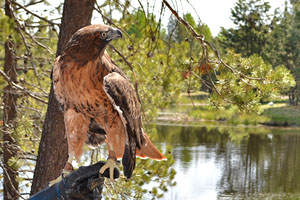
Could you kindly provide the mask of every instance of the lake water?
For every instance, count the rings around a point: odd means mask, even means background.
[[[261,127],[225,126],[221,124],[217,125],[169,125],[157,124],[157,130],[159,137],[153,140],[155,144],[159,144],[163,147],[172,146],[172,154],[175,162],[172,167],[176,170],[175,182],[177,182],[176,186],[168,188],[162,199],[167,200],[189,200],[242,199],[300,199],[300,129],[290,128],[275,128]],[[86,151],[86,166],[90,163],[89,159],[91,151]],[[144,199],[151,199],[151,197],[147,198],[146,193]],[[29,192],[28,186],[24,191]],[[149,184],[150,189],[154,184]]]
[[[173,147],[172,152],[175,162],[174,167],[177,173],[175,177],[177,185],[171,188],[165,194],[163,199],[183,200],[238,199],[300,199],[300,130],[296,129],[256,127],[231,127],[211,125],[209,126],[188,126],[166,125],[158,125],[157,129],[160,136],[157,142],[163,145],[170,145]]]

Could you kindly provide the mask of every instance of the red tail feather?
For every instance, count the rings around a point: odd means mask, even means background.
[[[136,156],[143,158],[149,158],[157,160],[166,160],[167,158],[154,146],[149,137],[145,134],[144,135],[146,140],[145,145],[142,146],[141,149],[137,149],[136,154]]]

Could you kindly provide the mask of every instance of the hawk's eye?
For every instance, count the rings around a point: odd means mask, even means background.
[[[101,34],[101,38],[104,39],[106,38],[107,34],[106,32],[102,32]]]

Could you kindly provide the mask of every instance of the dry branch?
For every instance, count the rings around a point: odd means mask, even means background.
[[[52,25],[53,26],[57,25],[58,26],[61,24],[55,23],[51,20],[49,20],[46,18],[40,16],[34,13],[29,10],[24,6],[20,4],[15,1],[11,1],[11,3],[18,6],[27,12],[36,17],[39,18],[39,19],[44,21]],[[42,2],[41,0],[40,2]]]
[[[39,97],[35,95],[30,92],[25,88],[19,85],[12,81],[11,80],[7,75],[7,74],[0,69],[0,75],[4,78],[7,83],[16,89],[20,90],[21,91],[25,94],[40,102],[47,104],[47,101],[46,101]]]

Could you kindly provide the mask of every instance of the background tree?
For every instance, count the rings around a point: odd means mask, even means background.
[[[179,22],[177,20],[174,16],[171,16],[167,26],[168,33],[167,38],[172,37],[176,42],[180,43],[190,37],[190,33],[187,31],[185,26]],[[197,23],[191,13],[187,13],[183,15],[183,19],[187,22],[199,33],[203,34],[205,38],[208,42],[213,42],[213,37],[211,33],[210,29],[207,24],[204,23],[199,20]]]
[[[288,92],[290,105],[298,105],[299,99],[299,79],[300,75],[299,70],[299,30],[299,2],[295,1],[291,1],[292,7],[289,6],[288,2],[285,3],[285,9],[280,15],[277,9],[273,16],[269,13],[270,7],[269,3],[258,0],[239,0],[231,11],[232,15],[231,16],[236,28],[231,28],[227,30],[223,28],[222,29],[218,37],[218,41],[220,45],[224,50],[230,48],[246,57],[256,54],[261,56],[265,61],[271,64],[275,68],[276,66],[283,65],[291,71],[296,81],[296,85],[290,88]]]
[[[1,46],[0,47],[0,65],[4,66],[4,70],[0,69],[0,74],[2,78],[0,82],[0,96],[1,108],[4,109],[0,111],[1,117],[0,126],[1,130],[0,134],[1,138],[1,156],[4,156],[1,160],[1,166],[4,177],[3,186],[4,199],[19,199],[24,188],[18,183],[22,180],[26,179],[26,173],[32,173],[31,168],[35,159],[35,147],[39,131],[39,126],[42,121],[40,117],[43,116],[43,109],[47,85],[43,85],[44,76],[46,71],[50,69],[46,57],[39,57],[39,55],[50,51],[51,44],[54,31],[48,31],[49,35],[45,34],[45,30],[49,30],[47,25],[32,20],[25,17],[22,21],[19,19],[23,10],[38,3],[33,0],[21,8],[19,4],[13,1],[7,0],[5,1],[0,1],[1,8],[6,8],[0,11],[0,28],[1,32],[0,39]],[[24,165],[29,168],[22,169]],[[44,44],[40,43],[43,39]],[[42,4],[42,1],[37,2]],[[50,22],[54,25],[56,23]]]
[[[300,69],[299,67],[300,59],[300,6],[299,2],[297,3],[292,3],[290,7],[286,1],[284,12],[279,18],[279,22],[273,25],[274,29],[270,32],[267,43],[264,50],[266,56],[266,60],[274,66],[283,65],[290,69],[296,81],[296,86],[291,88],[289,91],[289,100],[291,105],[298,105],[299,101],[300,93],[299,80],[300,82]]]
[[[265,2],[261,0],[238,0],[233,9],[231,9],[231,18],[236,27],[228,29],[222,28],[220,34],[219,32],[218,41],[221,47],[225,49],[228,48],[234,49],[235,53],[241,53],[243,57],[250,56],[256,54],[264,57],[264,53],[263,49],[266,43],[268,33],[271,29],[271,24],[272,20],[271,15],[269,12],[270,8],[271,8],[269,2]]]
[[[16,123],[17,113],[17,98],[18,96],[11,85],[7,85],[4,89],[3,106],[4,106],[3,113],[3,168],[4,180],[3,184],[4,188],[4,199],[18,199],[19,195],[18,190],[18,180],[17,182],[18,174],[16,164],[15,162],[9,162],[12,158],[16,157],[17,153],[16,146],[16,141],[13,136],[14,132],[14,128]],[[9,81],[16,82],[17,78],[16,63],[17,63],[15,49],[15,44],[11,36],[4,42],[5,53],[4,64],[4,72],[8,77]],[[10,24],[12,25],[12,10],[10,9],[10,5],[7,0],[5,3],[5,14],[7,17]]]

